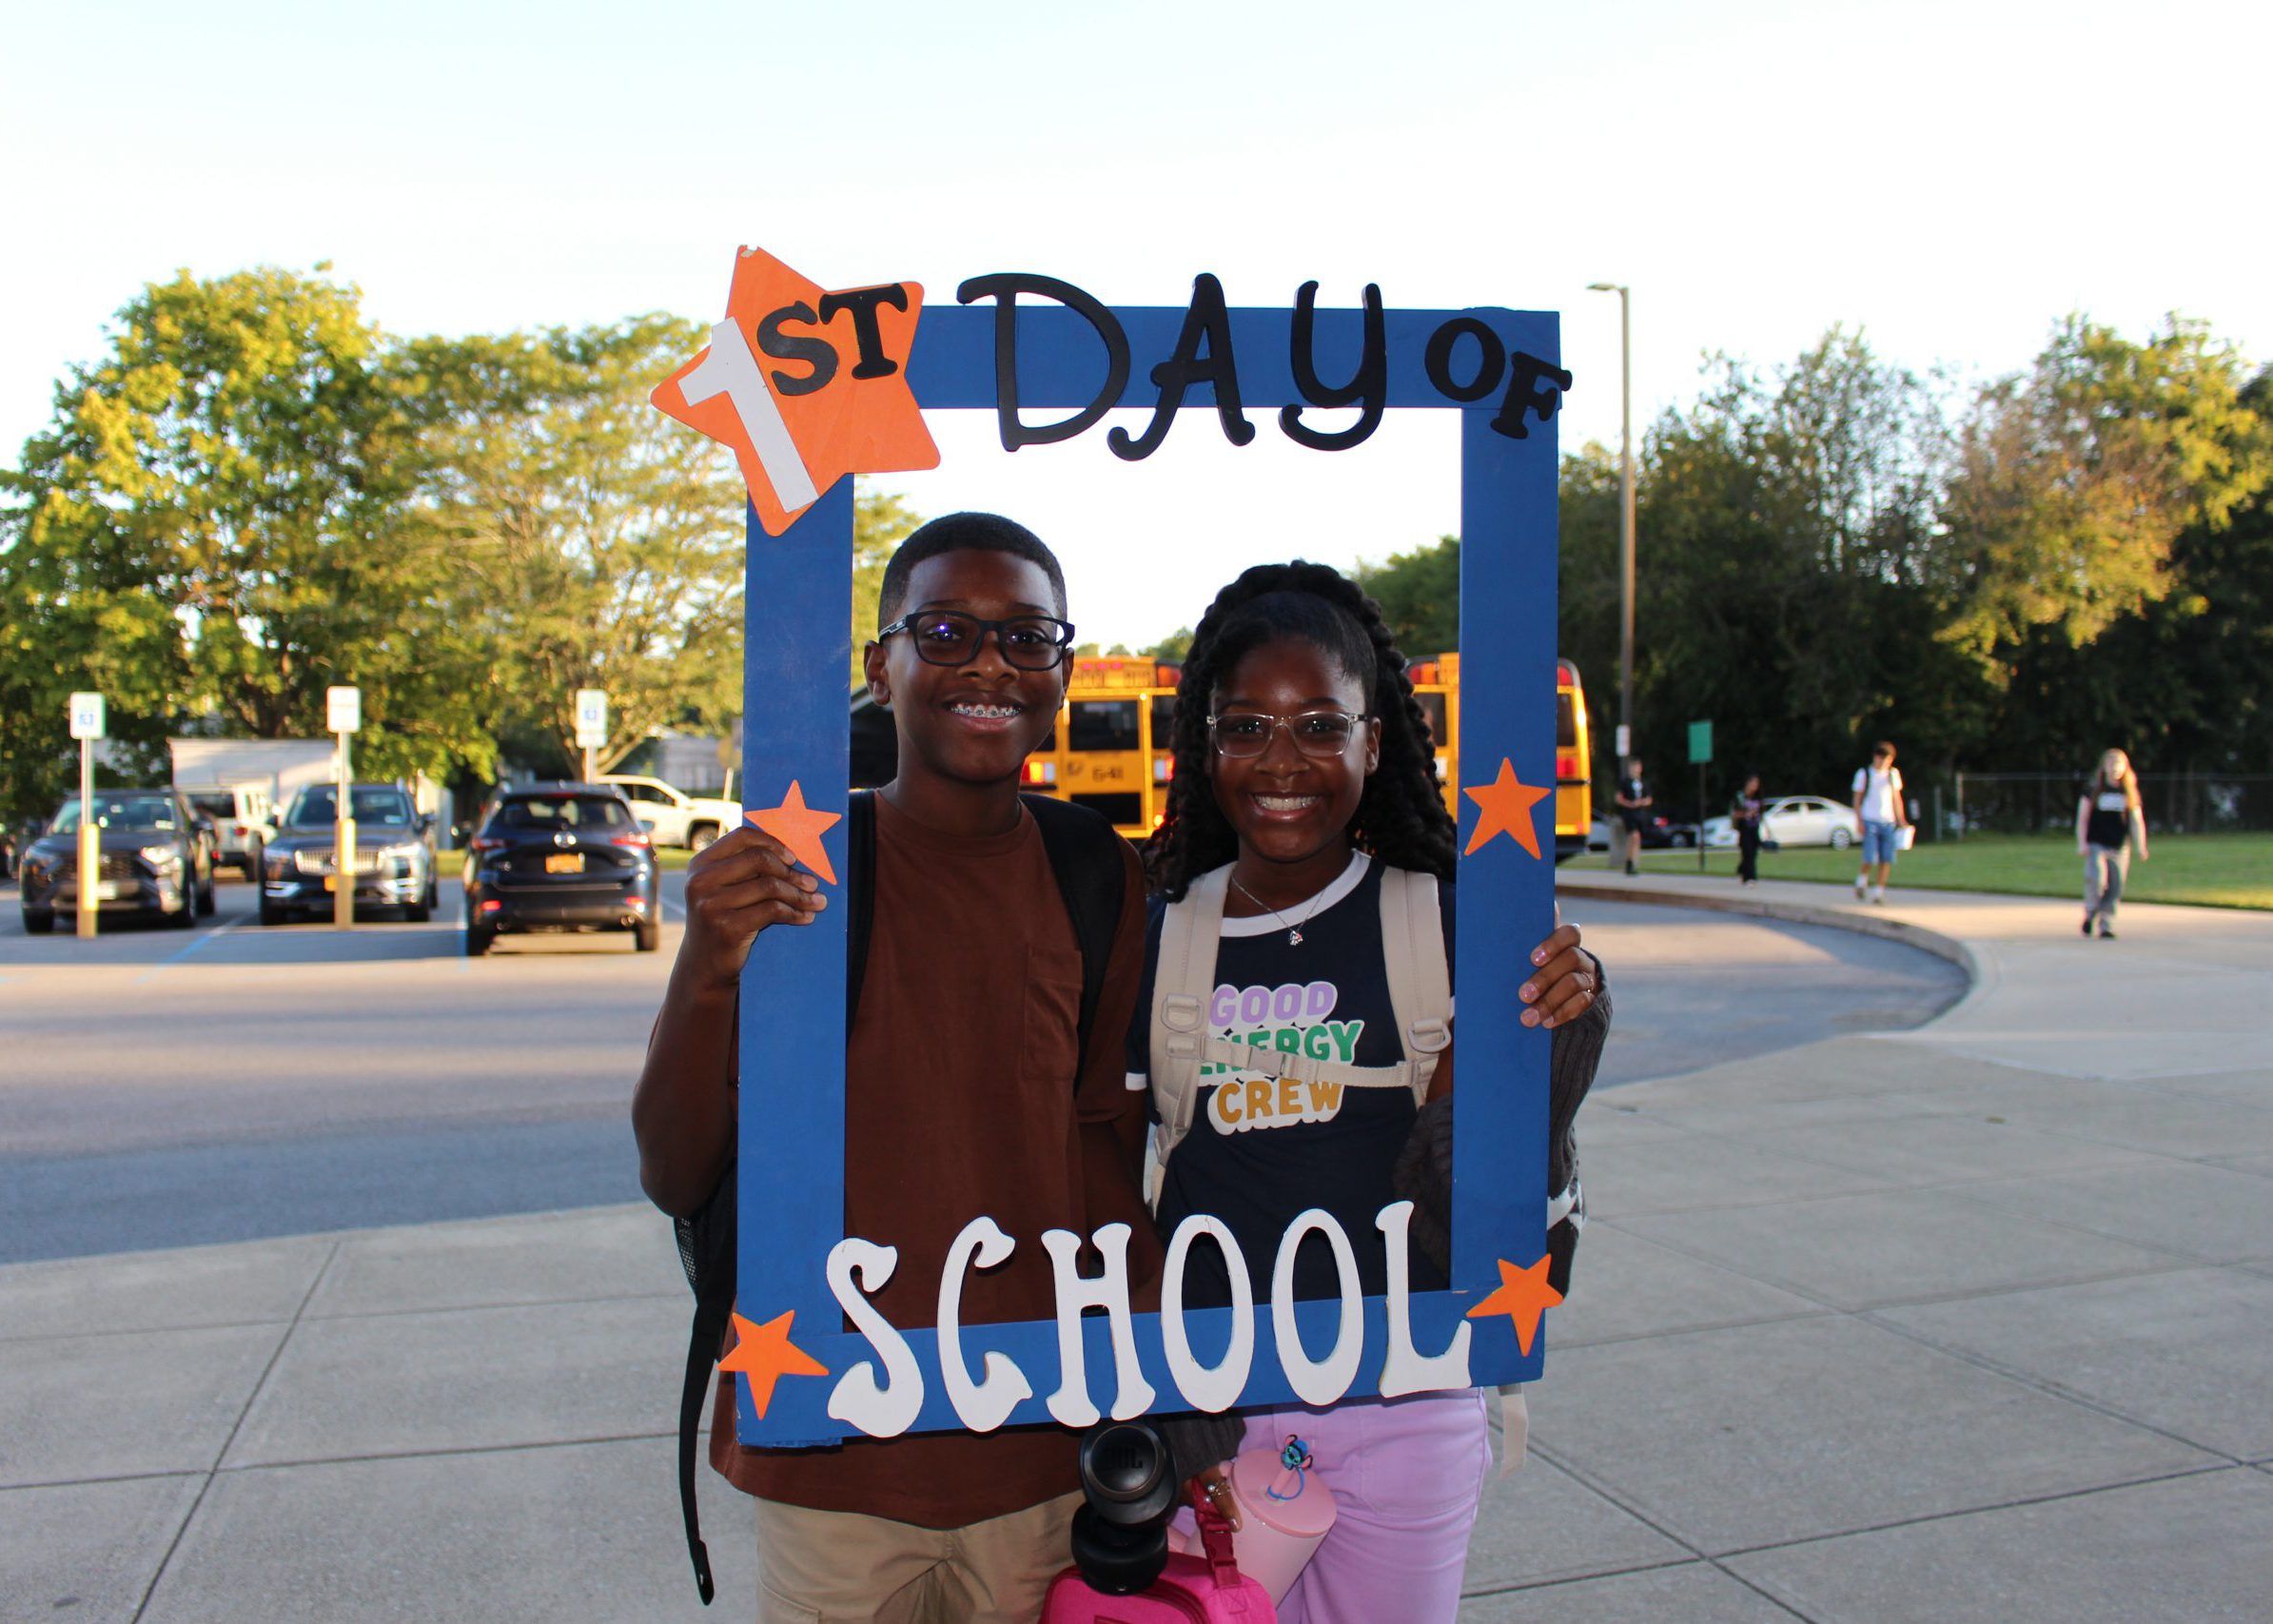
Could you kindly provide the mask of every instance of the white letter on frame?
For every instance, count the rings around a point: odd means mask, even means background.
[[[1236,1401],[1250,1374],[1255,1341],[1253,1289],[1243,1254],[1227,1225],[1211,1215],[1193,1213],[1179,1223],[1166,1253],[1161,1318],[1165,1355],[1170,1374],[1181,1393],[1195,1409],[1211,1413],[1221,1412]],[[1232,1294],[1232,1334],[1223,1360],[1214,1367],[1202,1366],[1192,1355],[1184,1321],[1184,1275],[1192,1241],[1204,1234],[1213,1238],[1225,1255]]]
[[[1127,1281],[1127,1249],[1131,1231],[1127,1223],[1116,1223],[1104,1225],[1092,1238],[1104,1260],[1103,1274],[1093,1279],[1081,1278],[1076,1265],[1081,1238],[1069,1229],[1048,1229],[1041,1238],[1053,1264],[1061,1382],[1046,1402],[1050,1414],[1063,1424],[1079,1428],[1095,1422],[1099,1414],[1088,1394],[1082,1331],[1083,1308],[1095,1305],[1107,1311],[1118,1383],[1111,1413],[1115,1420],[1145,1413],[1156,1395],[1143,1378],[1134,1339]]]
[[[1362,1297],[1356,1260],[1349,1239],[1337,1221],[1323,1209],[1310,1208],[1296,1216],[1283,1234],[1273,1267],[1272,1318],[1280,1364],[1293,1392],[1304,1403],[1322,1408],[1340,1400],[1355,1379],[1363,1352]],[[1334,1254],[1339,1278],[1340,1320],[1334,1347],[1323,1361],[1310,1360],[1300,1340],[1293,1295],[1295,1261],[1303,1239],[1314,1229],[1324,1234]]]
[[[841,1308],[879,1355],[888,1379],[879,1387],[872,1362],[863,1360],[850,1367],[832,1391],[827,1414],[876,1438],[896,1437],[912,1425],[922,1408],[923,1385],[920,1368],[907,1341],[863,1294],[885,1286],[896,1267],[897,1249],[849,1236],[831,1249],[826,1263],[827,1282]]]
[[[1408,1229],[1414,1203],[1408,1200],[1394,1203],[1378,1213],[1375,1225],[1385,1237],[1387,1349],[1378,1386],[1380,1397],[1390,1398],[1418,1392],[1460,1390],[1473,1385],[1469,1376],[1470,1323],[1461,1320],[1446,1351],[1437,1356],[1419,1356],[1411,1335]]]
[[[970,1432],[987,1433],[1000,1426],[1018,1403],[1032,1394],[1031,1386],[1015,1362],[1003,1353],[990,1351],[984,1356],[985,1379],[974,1384],[964,1358],[960,1333],[960,1299],[965,1280],[974,1259],[978,1267],[992,1267],[1008,1260],[1016,1243],[989,1217],[982,1216],[968,1223],[951,1245],[943,1266],[936,1321],[938,1354],[944,1386],[959,1419]]]

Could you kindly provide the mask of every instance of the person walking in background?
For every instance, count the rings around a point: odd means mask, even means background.
[[[2096,773],[2078,803],[2075,828],[2079,853],[2084,859],[2084,910],[2082,934],[2089,938],[2095,927],[2101,939],[2114,939],[2114,923],[2133,849],[2139,861],[2148,860],[2147,841],[2137,777],[2124,750],[2110,748],[2101,757]]]
[[[1901,773],[1894,764],[1895,745],[1883,739],[1874,746],[1871,764],[1855,773],[1852,784],[1852,806],[1863,825],[1861,867],[1854,883],[1855,896],[1882,906],[1902,832],[1910,824]]]
[[[1629,758],[1626,764],[1626,775],[1618,784],[1616,800],[1626,835],[1625,873],[1632,875],[1637,873],[1637,862],[1648,808],[1655,803],[1643,774],[1643,764],[1639,758]]]
[[[1730,816],[1738,839],[1739,851],[1738,876],[1742,885],[1749,887],[1757,884],[1757,859],[1761,845],[1761,820],[1764,808],[1758,773],[1749,773],[1731,804]]]

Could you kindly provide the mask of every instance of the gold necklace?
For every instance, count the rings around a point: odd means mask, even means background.
[[[1283,913],[1244,886],[1233,873],[1229,878],[1229,884],[1251,903],[1265,910],[1287,930],[1287,942],[1289,946],[1300,946],[1304,939],[1299,926],[1288,921]]]

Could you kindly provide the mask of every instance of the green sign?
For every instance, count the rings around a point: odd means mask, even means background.
[[[1688,736],[1689,761],[1693,764],[1710,763],[1713,759],[1713,723],[1709,720],[1698,720],[1689,724]]]

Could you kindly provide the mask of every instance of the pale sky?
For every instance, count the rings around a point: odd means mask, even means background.
[[[10,7],[0,149],[12,189],[0,346],[0,459],[46,421],[57,376],[103,352],[106,319],[150,279],[330,261],[389,331],[454,333],[604,321],[653,308],[715,321],[738,244],[762,245],[829,287],[914,279],[940,302],[966,277],[1014,268],[1068,279],[1110,304],[1182,304],[1198,271],[1219,274],[1233,304],[1285,305],[1305,279],[1344,306],[1375,281],[1391,306],[1501,305],[1563,312],[1564,444],[1618,434],[1617,303],[1588,282],[1633,285],[1636,427],[1693,396],[1704,351],[1779,362],[1843,321],[1892,361],[1980,377],[2025,365],[2060,314],[2081,308],[2136,337],[2168,310],[2203,318],[2259,362],[2273,358],[2272,244],[2254,183],[2269,12],[2244,4],[1271,4],[752,5],[161,5]],[[1377,558],[1458,527],[1451,414],[1405,414],[1350,455],[1301,452],[1269,429],[1234,453],[1205,412],[1186,412],[1158,456],[1133,469],[1106,454],[1101,432],[1005,459],[982,416],[935,414],[943,469],[896,481],[922,513],[988,505],[1029,521],[1065,556],[1082,636],[1142,643],[1190,620],[1237,568],[1267,558]]]

